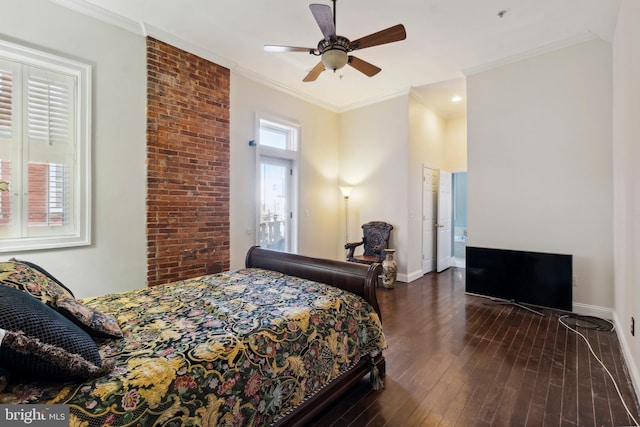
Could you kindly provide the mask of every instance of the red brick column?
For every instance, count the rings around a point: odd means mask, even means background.
[[[147,284],[151,286],[229,269],[230,260],[229,185],[230,181],[230,94],[230,73],[228,69],[154,39],[147,37]]]

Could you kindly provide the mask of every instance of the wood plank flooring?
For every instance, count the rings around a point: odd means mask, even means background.
[[[452,268],[440,274],[431,273],[409,284],[398,282],[393,290],[379,289],[378,296],[382,312],[382,321],[389,347],[385,353],[387,370],[385,390],[373,392],[365,378],[341,399],[313,420],[310,426],[478,426],[626,426],[634,424],[627,414],[609,377],[589,352],[585,342],[559,322],[557,312],[545,309],[545,318],[510,305],[498,305],[484,298],[464,294],[464,269]],[[615,332],[580,329],[612,373],[635,419],[640,421],[640,412]]]

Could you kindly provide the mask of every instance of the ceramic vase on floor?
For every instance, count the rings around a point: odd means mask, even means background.
[[[383,287],[388,288],[393,288],[397,277],[397,264],[394,257],[395,249],[384,249],[386,257],[382,262],[382,281]]]

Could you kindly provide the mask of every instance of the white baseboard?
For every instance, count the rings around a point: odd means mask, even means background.
[[[454,257],[452,266],[454,267],[461,268],[466,268],[466,259],[464,258],[455,258]]]
[[[609,320],[613,320],[614,316],[614,311],[610,308],[585,304],[579,303],[573,303],[572,308],[572,312],[578,314],[596,317],[603,318]]]
[[[419,271],[415,271],[408,274],[401,274],[399,273],[397,277],[397,281],[407,283],[409,283],[422,277],[423,275],[422,270],[417,270]]]
[[[403,274],[399,273],[397,277],[397,281],[402,282],[409,283],[415,280],[419,279],[424,276],[423,270],[418,270],[407,274]],[[465,264],[464,260],[454,259],[454,263],[450,266],[452,267],[461,268],[465,268]]]
[[[640,396],[640,373],[637,366],[634,362],[626,336],[623,327],[618,315],[614,310],[613,315],[613,320],[624,358],[637,398]],[[640,402],[636,402],[637,405]]]

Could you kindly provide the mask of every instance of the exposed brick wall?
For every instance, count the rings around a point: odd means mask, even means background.
[[[147,284],[151,286],[229,269],[230,259],[229,190],[230,176],[230,95],[230,73],[228,69],[154,39],[147,37]]]

